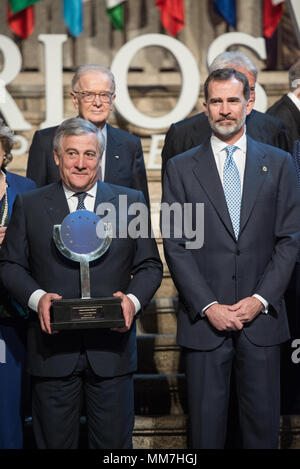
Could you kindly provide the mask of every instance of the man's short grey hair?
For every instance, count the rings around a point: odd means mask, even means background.
[[[115,91],[115,81],[114,76],[110,69],[102,65],[98,64],[87,64],[80,66],[73,77],[71,85],[72,86],[72,90],[76,91],[75,87],[81,76],[89,72],[94,72],[92,71],[100,72],[106,74],[109,78],[111,82],[111,91],[114,95]]]
[[[9,127],[5,125],[4,121],[0,118],[0,142],[2,145],[3,149],[5,153],[5,156],[2,163],[2,167],[5,167],[8,163],[12,161],[13,157],[11,151],[14,145],[14,135],[12,131]]]
[[[227,51],[218,55],[213,61],[209,67],[209,73],[210,73],[218,69],[227,68],[234,68],[236,67],[245,69],[249,74],[253,75],[256,82],[257,78],[258,72],[257,68],[250,58],[244,53],[240,51]]]
[[[300,59],[290,67],[289,72],[289,82],[290,90],[292,91],[300,87]]]
[[[94,124],[87,120],[78,117],[76,118],[71,118],[64,121],[56,130],[53,143],[55,151],[59,156],[61,153],[61,149],[62,141],[64,137],[72,136],[76,136],[88,134],[96,134],[100,153],[100,158],[103,153],[105,146],[105,139],[101,130],[98,129]]]

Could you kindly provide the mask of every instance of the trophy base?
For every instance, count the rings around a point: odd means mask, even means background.
[[[105,328],[120,327],[125,327],[125,322],[121,305],[121,299],[117,297],[104,297],[102,298],[74,299],[57,300],[53,301],[51,309],[51,329],[54,331],[76,329]]]

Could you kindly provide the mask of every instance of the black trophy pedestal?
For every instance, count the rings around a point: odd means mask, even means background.
[[[125,323],[121,305],[121,299],[116,297],[105,297],[101,298],[75,299],[56,300],[52,302],[51,315],[51,327],[52,331],[76,329],[103,328],[124,327]]]

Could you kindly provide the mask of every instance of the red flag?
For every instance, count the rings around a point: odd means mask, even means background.
[[[33,5],[13,15],[11,8],[8,4],[8,9],[7,14],[8,24],[10,28],[15,34],[24,39],[28,38],[32,33],[34,29],[34,12]]]
[[[282,2],[271,0],[264,0],[263,21],[263,32],[264,36],[268,38],[272,37],[278,26],[278,24],[282,16],[282,6],[283,8]]]
[[[176,36],[180,30],[184,28],[184,7],[183,0],[156,0],[156,7],[161,10],[161,22],[166,30],[173,36]]]

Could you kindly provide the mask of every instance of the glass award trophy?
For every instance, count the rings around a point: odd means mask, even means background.
[[[121,305],[121,299],[117,297],[113,297],[91,298],[90,285],[90,278],[89,263],[102,257],[108,249],[112,241],[111,224],[104,224],[96,214],[87,210],[78,210],[67,215],[61,225],[54,225],[53,230],[53,239],[58,250],[68,259],[75,262],[79,262],[80,266],[81,294],[81,298],[56,300],[52,302],[51,315],[51,330],[122,327],[126,324],[125,323]],[[97,235],[101,232],[101,236]]]

